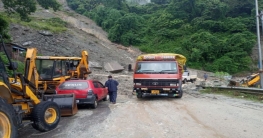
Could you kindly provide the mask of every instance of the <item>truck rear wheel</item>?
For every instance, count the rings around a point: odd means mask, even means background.
[[[0,99],[0,137],[3,138],[14,138],[18,137],[18,135],[17,120],[16,115],[13,106],[7,103],[1,98]]]
[[[32,113],[32,117],[33,125],[32,123],[33,128],[34,128],[42,132],[50,131],[51,130],[57,127],[58,124],[60,120],[61,114],[60,116],[60,111],[58,106],[55,102],[47,101],[43,101],[34,107]]]

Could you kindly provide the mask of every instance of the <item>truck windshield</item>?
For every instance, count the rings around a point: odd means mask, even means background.
[[[178,69],[177,70],[176,62],[138,62],[137,64],[136,73],[156,73],[154,74],[161,73],[177,73]]]

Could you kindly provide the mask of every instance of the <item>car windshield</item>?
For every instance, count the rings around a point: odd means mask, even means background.
[[[81,90],[89,88],[88,87],[88,83],[87,82],[79,81],[75,81],[69,82],[71,81],[67,81],[63,83],[59,86],[59,89],[63,90],[72,89],[76,89]]]
[[[137,64],[136,73],[156,73],[154,74],[161,73],[177,73],[178,68],[177,70],[176,62],[168,61],[166,62],[138,62]]]

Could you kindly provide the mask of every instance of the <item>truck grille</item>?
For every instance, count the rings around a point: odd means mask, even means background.
[[[179,83],[179,80],[177,79],[172,80],[164,79],[155,80],[149,79],[138,79],[134,80],[134,83],[141,83],[141,86],[170,86],[170,83]]]

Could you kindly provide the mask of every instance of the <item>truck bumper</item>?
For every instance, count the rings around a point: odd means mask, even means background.
[[[165,96],[171,97],[178,96],[180,94],[181,90],[181,88],[179,87],[175,88],[134,88],[134,92],[138,93],[137,94],[137,95],[148,96],[152,95]]]

